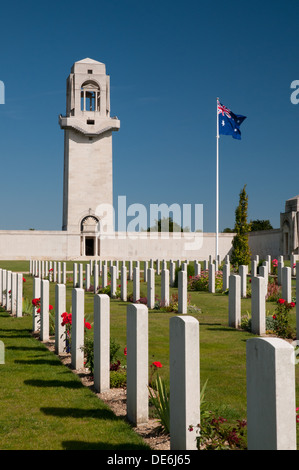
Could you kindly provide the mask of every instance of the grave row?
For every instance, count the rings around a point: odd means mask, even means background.
[[[22,317],[23,305],[23,274],[14,272],[4,269],[0,269],[0,303],[5,309],[7,311],[18,317]]]
[[[293,346],[278,338],[253,338],[247,340],[246,359],[248,450],[255,450],[292,450],[296,449],[295,376],[295,358]],[[196,436],[189,430],[189,426],[200,424],[200,354],[199,323],[194,317],[186,315],[178,315],[170,319],[169,333],[170,397],[170,436],[171,450],[196,450]],[[148,421],[148,309],[145,305],[132,303],[127,306],[127,418],[136,426]],[[94,382],[95,390],[100,393],[110,388],[110,297],[105,294],[96,294],[94,298]],[[73,368],[80,370],[84,363],[84,288],[72,288],[72,326],[71,363]],[[62,340],[64,336],[61,324],[61,315],[65,310],[66,288],[65,284],[55,284],[55,353],[60,354],[65,346]],[[41,284],[40,339],[47,341],[49,315],[49,281],[36,278],[33,282]]]

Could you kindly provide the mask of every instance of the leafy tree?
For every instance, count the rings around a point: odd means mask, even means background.
[[[159,220],[155,220],[155,226],[147,228],[147,231],[164,232],[179,232],[188,231],[190,230],[186,227],[183,229],[180,225],[173,221],[173,218],[171,217],[166,218],[166,217],[161,218]]]
[[[269,230],[273,229],[273,228],[269,220],[261,220],[257,219],[255,220],[250,222],[251,227],[251,231],[256,231]]]
[[[248,233],[250,230],[250,225],[247,221],[248,197],[246,191],[246,184],[241,191],[239,197],[239,204],[235,212],[235,224],[234,231],[236,234],[232,242],[233,248],[231,259],[233,265],[237,266],[242,265],[248,265],[250,262],[250,255],[251,255],[248,242]]]

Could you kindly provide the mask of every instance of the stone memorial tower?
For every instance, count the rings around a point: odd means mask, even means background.
[[[101,218],[98,214],[97,208],[104,205],[113,206],[112,153],[112,132],[119,130],[120,124],[118,119],[110,116],[110,77],[106,73],[106,64],[87,58],[74,63],[67,81],[66,116],[59,115],[60,128],[64,130],[64,172],[63,195],[63,219],[62,230],[72,233],[81,233],[81,256],[97,256],[99,252],[98,234],[101,229]]]

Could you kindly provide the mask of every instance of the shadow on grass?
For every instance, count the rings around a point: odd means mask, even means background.
[[[57,366],[61,366],[61,362],[57,359],[58,360],[48,359],[36,359],[32,360],[15,360],[14,362],[15,364],[40,365],[46,365]]]
[[[8,338],[12,337],[16,338],[20,338],[20,337],[24,338],[26,337],[27,338],[31,336],[31,331],[28,329],[9,329],[1,328],[0,330],[0,334],[1,338],[7,337]]]
[[[63,418],[68,417],[81,419],[83,418],[105,420],[119,421],[123,421],[124,419],[115,415],[110,409],[81,409],[77,408],[55,407],[44,407],[39,410],[46,415],[54,416],[56,417]]]
[[[70,380],[72,381],[51,380],[29,379],[31,380],[24,380],[24,384],[36,387],[46,387],[44,388],[53,387],[60,387],[76,389],[81,388],[83,387],[82,383],[78,381]]]

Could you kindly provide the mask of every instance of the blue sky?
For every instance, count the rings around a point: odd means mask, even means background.
[[[216,152],[216,97],[235,113],[248,116],[241,128],[243,140],[237,141],[226,135],[220,138],[220,207],[219,230],[233,226],[240,191],[246,183],[249,200],[248,219],[269,219],[275,229],[279,227],[279,218],[286,200],[299,194],[299,171],[298,142],[299,106],[291,103],[291,81],[299,79],[298,43],[299,2],[295,0],[234,1],[118,0],[81,2],[74,0],[43,2],[30,0],[1,3],[0,54],[0,79],[5,85],[5,104],[0,106],[1,201],[0,229],[19,229],[60,230],[62,222],[63,133],[58,124],[58,115],[65,113],[66,79],[74,62],[89,57],[104,63],[111,78],[111,113],[120,119],[121,129],[113,135],[113,153],[114,199],[125,194],[128,204],[141,203],[149,209],[151,204],[203,204],[204,232],[215,232]]]

